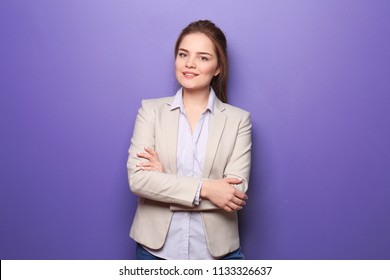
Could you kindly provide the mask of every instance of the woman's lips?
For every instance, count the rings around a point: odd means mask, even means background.
[[[198,77],[198,74],[191,72],[183,72],[184,77],[191,79],[196,77],[197,75]]]

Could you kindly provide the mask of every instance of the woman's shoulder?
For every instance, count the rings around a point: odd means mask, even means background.
[[[238,123],[240,127],[251,127],[251,116],[250,112],[243,109],[239,107],[235,106],[225,103],[223,103],[224,111],[221,113],[223,113],[228,117],[228,121],[234,123]]]
[[[247,111],[239,107],[226,103],[221,103],[224,105],[222,105],[226,111],[227,114],[239,117],[243,118],[241,117],[245,116],[250,116],[250,112]]]
[[[169,103],[172,99],[172,95],[171,97],[165,97],[149,99],[144,99],[141,101],[142,105],[142,107],[153,108],[158,108]]]

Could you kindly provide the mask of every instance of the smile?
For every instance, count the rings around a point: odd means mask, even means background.
[[[198,74],[190,72],[184,72],[183,75],[188,78],[193,78],[197,76],[198,76]]]

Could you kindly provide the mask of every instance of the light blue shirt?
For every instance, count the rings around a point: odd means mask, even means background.
[[[189,122],[186,115],[182,97],[182,88],[176,94],[171,105],[171,110],[180,110],[178,126],[178,135],[176,159],[177,159],[177,175],[198,178],[202,178],[202,174],[208,136],[209,121],[209,117],[214,111],[215,92],[211,88],[207,107],[201,116],[192,134]],[[163,247],[158,250],[147,250],[158,257],[166,259],[215,259],[209,252],[203,222],[200,212],[193,211],[193,212],[178,211],[173,214],[166,240]],[[199,204],[200,200],[200,192],[201,182],[193,204]]]

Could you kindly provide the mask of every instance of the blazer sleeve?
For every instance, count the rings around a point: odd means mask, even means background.
[[[172,204],[176,204],[188,207],[192,207],[197,190],[201,179],[189,177],[181,177],[176,175],[153,171],[144,171],[136,166],[139,163],[148,160],[137,157],[137,153],[144,151],[145,146],[155,149],[155,129],[158,107],[155,100],[144,100],[136,118],[133,134],[131,142],[127,164],[129,185],[132,192],[138,196],[152,200]]]
[[[250,173],[251,163],[251,150],[252,146],[251,137],[251,125],[250,114],[246,111],[241,120],[241,124],[238,131],[236,141],[233,152],[224,172],[224,177],[234,177],[243,179],[242,183],[235,185],[238,189],[245,193],[248,189],[248,185]]]
[[[248,189],[248,185],[250,173],[251,163],[251,149],[252,145],[251,138],[251,126],[252,128],[249,111],[244,113],[245,114],[241,114],[241,118],[237,133],[235,144],[230,158],[226,165],[223,177],[233,177],[242,179],[242,183],[235,185],[236,188],[245,193]],[[202,200],[200,204],[190,209],[190,208],[177,205],[171,205],[171,210],[176,211],[206,211],[220,209],[215,205],[208,200]],[[203,180],[207,180],[206,178]]]

